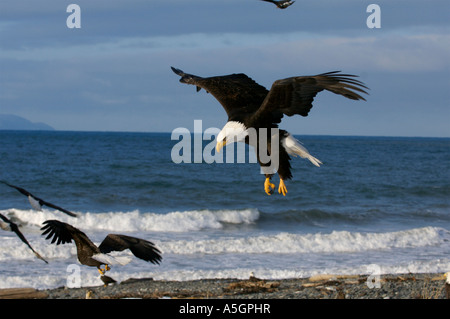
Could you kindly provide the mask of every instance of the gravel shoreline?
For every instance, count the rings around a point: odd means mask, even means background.
[[[366,275],[347,276],[333,275],[320,275],[308,278],[285,279],[279,280],[265,280],[252,277],[246,280],[232,279],[207,279],[188,281],[157,281],[150,278],[134,279],[129,279],[122,282],[94,287],[70,288],[63,287],[54,289],[29,291],[25,294],[16,293],[11,299],[30,299],[34,298],[45,299],[119,299],[128,298],[151,299],[185,299],[189,298],[204,299],[447,299],[444,274],[396,274],[394,275],[382,275],[373,280]],[[3,298],[8,298],[7,289],[2,289],[0,295],[3,290]]]

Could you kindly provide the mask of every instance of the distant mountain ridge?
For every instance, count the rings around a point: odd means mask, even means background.
[[[41,122],[35,123],[30,121],[22,117],[10,114],[0,114],[0,130],[54,130],[54,128],[44,123],[39,123]]]

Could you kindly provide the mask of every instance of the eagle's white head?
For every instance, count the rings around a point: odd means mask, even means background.
[[[217,136],[216,151],[219,152],[225,145],[230,144],[234,142],[245,142],[245,137],[249,134],[244,124],[240,122],[234,121],[230,121],[226,123],[226,124]]]

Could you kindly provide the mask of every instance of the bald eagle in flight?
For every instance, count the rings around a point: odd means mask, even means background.
[[[55,220],[48,220],[43,223],[45,225],[40,229],[43,230],[42,235],[47,235],[46,239],[52,238],[51,244],[56,243],[56,245],[70,243],[74,240],[77,250],[77,256],[80,263],[87,266],[96,267],[102,276],[110,269],[109,264],[125,264],[129,262],[129,258],[119,257],[114,257],[107,254],[113,251],[121,251],[128,249],[137,257],[150,263],[158,264],[162,259],[160,252],[150,241],[124,235],[114,234],[108,234],[98,247],[90,240],[86,234],[74,227],[66,223]],[[102,265],[106,265],[104,269],[101,268]]]
[[[5,230],[14,232],[19,238],[22,242],[26,244],[36,256],[38,258],[42,260],[46,263],[48,263],[40,254],[33,249],[33,248],[19,229],[19,226],[4,215],[0,214],[0,219],[4,222],[4,226],[1,222],[0,224],[0,228],[4,229]]]
[[[37,197],[28,191],[23,188],[13,185],[10,184],[4,181],[0,181],[2,183],[10,187],[15,189],[27,197],[32,207],[36,210],[40,211],[42,210],[42,206],[47,206],[53,208],[73,217],[77,217],[77,215],[65,209],[48,202],[38,197]]]
[[[270,2],[276,5],[278,8],[283,9],[287,8],[288,7],[294,3],[295,1],[284,0],[280,1],[272,0],[263,0],[261,1]]]
[[[270,182],[273,173],[272,161],[264,160],[261,151],[260,134],[266,134],[267,152],[269,157],[277,160],[276,170],[280,179],[278,190],[280,194],[286,195],[287,189],[284,181],[292,178],[290,162],[290,155],[309,159],[315,166],[320,166],[321,162],[310,154],[291,134],[284,130],[278,129],[278,125],[281,121],[284,115],[291,116],[296,114],[306,117],[312,107],[312,102],[317,93],[326,90],[353,100],[366,100],[357,92],[368,94],[363,88],[368,88],[360,81],[355,79],[356,75],[342,74],[337,71],[311,76],[298,76],[276,80],[269,91],[244,74],[234,74],[222,76],[206,77],[201,77],[185,73],[178,69],[172,67],[173,72],[181,77],[180,82],[197,86],[197,92],[202,88],[213,95],[224,108],[228,116],[228,121],[217,136],[216,150],[220,151],[223,146],[237,141],[247,143],[257,149],[257,159],[265,176],[264,190],[270,196],[275,185]],[[255,128],[257,139],[250,139],[250,128]],[[272,145],[272,140],[276,134],[276,144]]]

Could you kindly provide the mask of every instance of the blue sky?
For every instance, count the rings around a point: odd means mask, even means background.
[[[137,0],[106,1],[78,0],[0,0],[0,113],[22,116],[34,122],[44,122],[59,130],[169,132],[180,126],[193,130],[194,120],[203,119],[203,128],[224,126],[227,115],[215,99],[203,91],[196,93],[195,88],[178,82],[179,78],[170,70],[170,65],[201,77],[243,72],[268,89],[274,80],[297,75],[310,75],[336,70],[359,75],[371,90],[366,102],[355,102],[330,93],[319,93],[309,116],[285,118],[281,126],[295,134],[408,136],[427,136],[450,137],[450,18],[450,2],[446,0],[319,0],[298,0],[286,10],[281,10],[269,3],[256,0],[171,0],[159,1]],[[73,2],[81,7],[81,29],[68,29],[66,7]],[[381,7],[381,29],[368,29],[366,7],[373,2]]]

